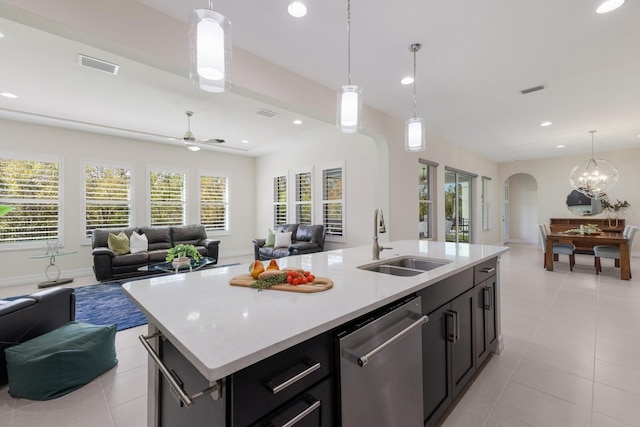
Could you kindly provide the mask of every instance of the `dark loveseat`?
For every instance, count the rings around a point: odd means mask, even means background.
[[[5,353],[4,349],[19,344],[54,330],[75,319],[75,296],[73,288],[53,288],[27,296],[11,300],[0,300],[0,387],[8,383]]]
[[[266,260],[294,255],[322,252],[324,249],[325,233],[325,229],[323,225],[310,225],[288,224],[276,226],[275,233],[286,232],[292,232],[292,244],[286,247],[277,248],[273,246],[265,246],[266,239],[253,239],[255,260]]]
[[[97,280],[102,281],[133,277],[150,274],[144,271],[138,271],[139,268],[147,265],[165,262],[168,250],[178,244],[191,244],[195,246],[199,253],[206,257],[214,258],[216,264],[218,259],[219,241],[208,239],[204,225],[185,225],[183,226],[153,227],[145,227],[121,229],[97,229],[93,231],[92,242],[94,265],[94,270]],[[122,231],[130,238],[133,231],[139,234],[144,234],[148,240],[148,251],[131,254],[117,255],[108,247],[108,233],[118,234]]]

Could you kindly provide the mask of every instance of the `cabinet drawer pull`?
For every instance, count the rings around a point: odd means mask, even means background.
[[[484,287],[483,290],[483,308],[486,310],[492,310],[493,302],[492,294],[491,289],[490,287]]]
[[[278,380],[273,379],[266,383],[266,387],[273,393],[271,394],[276,394],[290,386],[299,381],[313,372],[319,369],[321,366],[320,362],[315,362],[309,358],[305,358],[304,363],[308,368],[301,372],[279,383],[273,384]]]
[[[304,400],[311,405],[310,406],[295,416],[290,420],[282,425],[282,427],[291,427],[293,426],[310,414],[321,406],[321,402],[310,395],[306,393]]]
[[[447,317],[447,323],[446,328],[447,340],[452,343],[456,343],[458,341],[460,332],[459,331],[458,312],[456,311],[450,310],[445,313]],[[448,321],[451,320],[451,322]]]
[[[495,267],[488,267],[481,269],[480,272],[488,274],[493,273],[497,270],[496,269]]]
[[[186,394],[180,382],[170,370],[164,364],[160,358],[150,345],[149,346],[148,340],[154,338],[163,338],[162,334],[158,332],[148,336],[140,335],[139,338],[142,344],[149,354],[159,371],[168,383],[171,389],[179,399],[181,403],[188,407],[192,405],[194,400],[208,394],[212,394],[215,401],[220,397],[221,387],[221,381],[217,381],[211,386],[201,391],[190,396]]]
[[[309,405],[306,409],[296,415],[288,421],[281,424],[281,421],[276,422],[272,419],[260,424],[260,425],[273,426],[279,425],[283,427],[292,427],[309,415],[321,406],[321,402],[311,395],[307,393],[305,393],[302,398],[303,402]]]

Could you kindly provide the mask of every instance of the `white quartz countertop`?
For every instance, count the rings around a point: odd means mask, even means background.
[[[200,270],[195,272],[157,277],[126,283],[123,288],[152,324],[162,332],[208,380],[215,381],[290,347],[322,333],[488,259],[498,256],[507,251],[506,247],[423,241],[395,241],[383,244],[394,248],[381,252],[381,260],[407,255],[450,260],[449,264],[412,277],[400,277],[357,269],[358,266],[372,263],[372,245],[278,259],[279,268],[298,267],[310,271],[317,276],[330,278],[334,283],[333,289],[315,293],[303,293],[269,290],[259,291],[255,289],[229,285],[229,278],[248,273],[248,265],[241,265]]]

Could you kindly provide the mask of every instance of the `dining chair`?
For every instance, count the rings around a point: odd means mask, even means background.
[[[594,259],[594,263],[596,270],[596,274],[602,273],[601,258],[615,259],[615,266],[619,268],[620,258],[620,249],[618,246],[602,245],[596,245],[593,249],[595,257]],[[629,249],[630,251],[631,249],[635,235],[638,229],[638,227],[626,225],[622,235],[628,239]]]
[[[573,271],[573,267],[575,264],[575,252],[576,246],[570,243],[553,242],[553,254],[564,254],[569,256],[569,261],[570,271]],[[546,224],[538,224],[538,229],[541,240],[541,244],[544,262],[543,264],[543,268],[547,268],[546,261],[546,246],[547,228]]]

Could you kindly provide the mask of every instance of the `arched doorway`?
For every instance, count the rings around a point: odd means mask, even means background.
[[[532,175],[524,173],[520,173],[509,176],[505,181],[504,186],[504,222],[503,239],[505,242],[520,243],[529,243],[536,244],[538,240],[537,236],[538,210],[538,185],[536,180]]]

